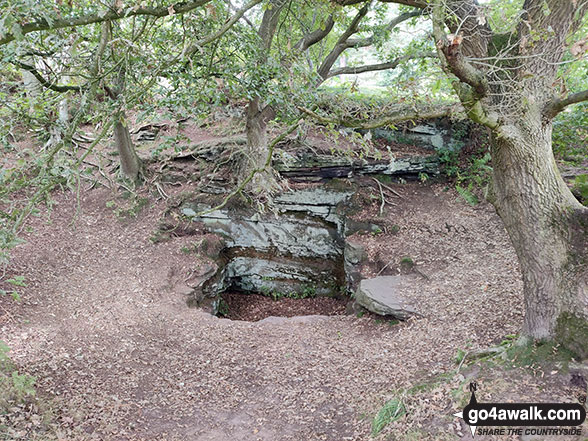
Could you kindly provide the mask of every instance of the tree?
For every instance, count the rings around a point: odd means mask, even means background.
[[[518,256],[524,283],[525,314],[523,334],[534,339],[555,339],[564,343],[584,357],[588,354],[588,265],[586,261],[586,236],[588,232],[588,210],[576,200],[559,173],[552,150],[552,123],[555,115],[569,105],[588,99],[588,90],[562,96],[555,86],[558,82],[558,68],[564,57],[567,38],[576,32],[588,9],[588,3],[534,0],[524,1],[517,29],[506,38],[497,36],[486,23],[482,10],[474,1],[436,2],[433,13],[434,33],[439,55],[446,71],[456,77],[455,90],[470,117],[489,128],[491,133],[494,188],[494,204],[510,236]],[[445,32],[446,27],[455,34],[448,36]]]
[[[165,6],[149,7],[133,5],[125,6],[119,1],[114,1],[107,7],[97,7],[91,3],[52,5],[43,1],[35,5],[33,18],[30,22],[29,5],[26,0],[13,3],[3,12],[0,30],[0,48],[4,55],[4,60],[9,61],[22,70],[28,94],[33,100],[39,98],[38,87],[57,93],[81,93],[81,103],[66,134],[62,136],[67,119],[60,108],[60,119],[51,130],[52,136],[46,146],[50,151],[47,163],[51,162],[59,150],[70,143],[80,121],[94,104],[98,88],[102,90],[109,101],[108,111],[113,129],[114,142],[120,159],[122,175],[134,183],[138,183],[142,166],[133,146],[124,107],[134,104],[142,96],[165,74],[170,74],[170,69],[205,46],[221,37],[250,9],[262,0],[253,0],[239,9],[218,29],[209,29],[216,23],[208,21],[211,26],[201,26],[208,34],[192,41],[184,49],[184,44],[190,42],[190,36],[183,21],[180,30],[172,26],[161,25],[156,29],[154,22],[163,17],[177,18],[210,4],[213,0],[200,0],[189,2],[176,2]],[[154,28],[163,33],[170,28],[174,30],[173,43],[180,45],[179,54],[169,56],[169,45],[159,59],[151,62],[159,67],[146,69],[147,54],[137,53],[137,39],[158,41],[157,33],[143,35],[145,30]],[[87,49],[72,60],[64,60],[61,38],[65,41],[74,34],[85,31],[83,46]],[[133,91],[129,92],[129,69],[137,82]],[[53,39],[44,38],[44,34],[61,32],[70,33]],[[44,46],[47,41],[58,41],[48,50],[41,50],[36,46]],[[99,24],[98,38],[86,28]],[[113,23],[122,23],[117,28],[118,34],[113,42]],[[202,20],[192,20],[193,27],[202,24]],[[49,69],[39,69],[38,65],[48,65]],[[57,69],[50,68],[49,64],[55,64]],[[151,45],[151,53],[157,53]]]
[[[490,131],[494,189],[494,204],[508,232],[517,253],[523,278],[525,313],[522,335],[535,340],[554,340],[562,343],[583,357],[588,356],[588,265],[587,258],[588,210],[576,200],[559,173],[552,150],[552,132],[553,118],[568,106],[588,99],[588,91],[565,93],[565,79],[560,68],[567,54],[568,43],[586,19],[588,2],[549,0],[525,0],[515,17],[515,26],[504,34],[493,30],[483,7],[474,0],[392,0],[392,2],[419,8],[431,14],[435,44],[443,68],[451,80],[456,94],[470,119],[487,127]],[[356,4],[358,0],[341,0],[339,4]]]
[[[293,5],[281,0],[272,0],[267,3],[256,31],[257,45],[254,68],[246,72],[255,79],[251,81],[252,89],[245,92],[250,96],[246,112],[246,125],[247,147],[238,175],[246,178],[249,190],[262,196],[270,196],[278,185],[272,172],[265,165],[272,152],[268,150],[268,123],[277,116],[276,107],[286,107],[291,113],[296,113],[296,107],[287,108],[292,96],[292,89],[297,87],[316,92],[317,88],[327,79],[341,75],[393,69],[410,60],[433,57],[431,52],[415,52],[402,55],[381,63],[357,66],[333,68],[346,49],[372,47],[377,41],[374,29],[379,29],[381,34],[389,32],[403,22],[423,14],[421,10],[417,9],[401,14],[394,18],[373,26],[360,26],[370,11],[371,2],[366,3],[351,17],[332,4],[319,1],[311,4]],[[285,21],[284,16],[295,16],[286,26],[279,26],[280,20]],[[305,70],[300,69],[302,55],[306,56],[307,66]],[[280,83],[298,83],[293,87],[281,88]],[[322,48],[316,53],[309,52],[320,44]],[[303,107],[298,107],[302,113],[313,113]],[[370,34],[355,38],[356,34]],[[302,78],[292,78],[302,74]],[[274,82],[274,88],[268,87]]]

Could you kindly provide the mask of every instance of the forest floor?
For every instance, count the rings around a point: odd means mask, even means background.
[[[389,183],[401,196],[380,215],[377,186],[359,216],[376,220],[385,227],[382,234],[361,236],[374,269],[389,263],[388,274],[401,272],[400,258],[410,256],[419,272],[412,273],[422,315],[397,324],[369,316],[342,315],[338,306],[327,310],[340,315],[307,315],[325,309],[301,309],[303,316],[256,321],[221,319],[186,305],[186,295],[176,282],[186,277],[198,264],[199,256],[187,252],[199,238],[186,235],[155,243],[151,240],[167,203],[152,194],[144,194],[146,203],[138,213],[125,214],[121,197],[106,188],[55,194],[53,207],[30,219],[25,243],[15,250],[10,272],[26,276],[27,286],[21,289],[21,302],[0,296],[0,337],[11,349],[9,354],[21,373],[36,376],[36,397],[15,405],[0,417],[0,439],[121,440],[301,441],[312,440],[471,440],[469,428],[452,414],[462,410],[469,400],[468,383],[478,381],[478,401],[574,402],[586,389],[582,380],[557,367],[520,362],[508,368],[502,363],[459,364],[456,356],[499,344],[509,335],[518,333],[522,322],[522,284],[515,253],[494,208],[485,203],[471,207],[444,183]],[[401,400],[407,413],[372,436],[374,417],[391,398]],[[520,439],[515,437],[476,437],[476,439]],[[171,196],[175,187],[165,189]],[[291,301],[284,309],[292,311]]]

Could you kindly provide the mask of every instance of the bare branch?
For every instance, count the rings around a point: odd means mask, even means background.
[[[255,25],[251,21],[248,17],[244,16],[243,17],[244,21],[246,22],[249,27],[255,30],[257,29]],[[232,4],[230,0],[227,0],[227,2],[229,6],[230,9],[236,12],[238,12],[239,9],[235,6]]]
[[[112,21],[134,16],[142,16],[163,17],[171,15],[185,13],[204,5],[210,2],[210,0],[198,0],[190,2],[180,2],[168,6],[158,7],[131,7],[124,10],[111,10],[105,13],[99,12],[87,15],[69,18],[55,18],[50,21],[44,19],[34,22],[27,23],[21,26],[20,34],[24,35],[32,32],[50,30],[80,26],[108,21]],[[0,45],[6,44],[16,39],[17,36],[12,32],[7,32],[0,39]]]
[[[335,46],[323,61],[317,72],[323,81],[331,77],[343,74],[350,74],[371,71],[384,70],[390,68],[395,68],[394,62],[377,64],[355,72],[353,68],[342,68],[331,71],[332,67],[341,54],[348,48],[355,48],[371,46],[374,42],[375,37],[374,35],[364,38],[358,38],[354,39],[350,37],[360,31],[359,26],[361,21],[367,13],[370,3],[366,3],[356,15],[352,22],[346,30],[340,37]],[[386,30],[391,30],[408,19],[422,15],[424,10],[416,10],[401,14],[390,21],[386,26]]]
[[[566,98],[555,99],[549,102],[546,106],[544,110],[544,115],[550,119],[554,117],[566,107],[573,104],[579,103],[584,101],[588,101],[588,89],[577,93],[569,94]]]
[[[417,107],[400,107],[389,115],[385,117],[370,121],[360,120],[347,120],[339,118],[332,118],[323,116],[305,107],[297,107],[301,112],[309,116],[322,124],[334,124],[340,126],[352,128],[371,129],[392,125],[404,121],[436,118],[446,116],[457,113],[463,110],[461,106],[457,102],[444,106],[416,108]]]
[[[366,72],[394,69],[403,62],[413,59],[431,58],[435,58],[438,56],[433,53],[422,54],[406,55],[389,62],[367,65],[352,67],[347,67],[331,70],[328,74],[327,78],[328,78],[340,75],[353,74],[358,74]]]
[[[433,32],[439,57],[443,70],[456,76],[461,81],[453,83],[453,87],[465,109],[468,116],[477,122],[491,128],[496,128],[498,124],[498,116],[494,114],[489,114],[482,104],[482,100],[490,94],[490,88],[483,72],[477,69],[465,59],[461,50],[462,38],[458,33],[451,36],[445,35],[444,26],[446,18],[445,7],[441,2],[437,2],[433,9]]]

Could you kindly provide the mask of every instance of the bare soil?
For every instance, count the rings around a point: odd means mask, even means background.
[[[472,208],[443,184],[389,184],[400,196],[387,192],[387,202],[380,216],[380,193],[375,183],[365,178],[355,218],[382,225],[382,233],[353,236],[367,247],[368,260],[365,274],[402,273],[402,257],[410,257],[416,265],[410,272],[411,287],[422,315],[391,327],[369,316],[325,315],[324,304],[315,318],[248,321],[220,319],[187,306],[183,281],[206,268],[208,256],[181,251],[194,248],[204,234],[197,231],[154,243],[152,239],[166,205],[161,193],[172,196],[187,188],[164,183],[160,192],[140,194],[148,202],[135,216],[127,210],[134,204],[105,188],[81,189],[78,199],[74,193],[57,193],[52,208],[29,220],[25,243],[17,248],[8,275],[26,275],[27,286],[21,290],[21,303],[0,296],[0,338],[11,347],[10,355],[21,372],[37,377],[37,398],[15,406],[0,416],[0,438],[14,440],[203,440],[332,441],[371,440],[372,418],[389,398],[401,397],[407,409],[406,416],[384,428],[375,440],[471,440],[468,428],[452,414],[464,408],[468,380],[479,381],[479,401],[574,401],[586,390],[565,370],[523,365],[509,371],[499,365],[461,366],[455,361],[458,351],[472,352],[501,342],[505,335],[519,333],[523,312],[521,279],[514,250],[493,208],[484,203]],[[429,385],[410,395],[406,390],[417,385]],[[260,304],[258,316],[274,313]]]

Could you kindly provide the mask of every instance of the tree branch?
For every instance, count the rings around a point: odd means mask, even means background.
[[[318,74],[323,81],[328,77],[328,74],[333,65],[344,50],[347,49],[347,41],[352,35],[358,31],[358,25],[368,12],[371,2],[368,2],[360,9],[348,27],[339,38],[337,42],[329,54],[324,59],[317,71]]]
[[[358,74],[366,72],[394,69],[401,63],[412,59],[433,58],[437,58],[437,55],[433,53],[422,54],[406,55],[389,62],[367,65],[352,67],[345,67],[332,70],[328,73],[327,78],[328,78],[340,75],[354,74]]]
[[[80,91],[84,89],[79,86],[73,86],[57,85],[50,82],[43,77],[33,66],[17,61],[12,61],[12,63],[20,68],[29,72],[37,79],[42,86],[46,88],[54,91],[63,93],[69,91]]]
[[[75,17],[67,18],[55,18],[50,21],[44,19],[34,22],[27,23],[21,26],[19,34],[25,35],[32,32],[50,30],[73,27],[108,21],[112,21],[134,16],[142,16],[163,17],[171,15],[185,13],[204,5],[212,0],[197,0],[190,2],[181,2],[173,4],[169,6],[157,7],[131,7],[124,10],[111,10],[105,13],[98,13]],[[0,45],[6,44],[18,38],[13,32],[8,32],[3,34],[0,40]]]
[[[449,105],[436,107],[423,107],[421,110],[414,107],[403,107],[396,110],[389,115],[372,121],[360,120],[347,120],[339,118],[334,118],[322,116],[307,108],[298,106],[298,110],[323,124],[331,124],[351,128],[372,129],[392,125],[403,121],[436,118],[450,115],[463,110],[457,102]]]
[[[436,2],[433,8],[433,34],[443,70],[456,76],[459,81],[452,84],[454,89],[463,105],[468,116],[476,122],[495,129],[498,125],[498,115],[488,113],[481,101],[489,94],[489,86],[483,72],[477,69],[466,60],[462,53],[462,36],[458,35],[446,35],[444,28],[446,17],[444,3]]]
[[[407,20],[411,18],[416,17],[423,15],[426,11],[419,9],[412,11],[401,14],[393,19],[386,25],[385,30],[390,31],[400,24]],[[352,39],[348,38],[346,42],[348,47],[364,47],[372,45],[374,40],[374,35],[361,39]]]
[[[564,98],[557,98],[548,102],[544,110],[544,115],[550,119],[554,117],[566,107],[573,104],[579,103],[584,101],[588,101],[588,90],[583,91],[571,94]]]
[[[250,19],[245,16],[243,18],[247,25],[254,30],[256,30],[257,29],[255,25],[252,23]],[[239,8],[238,8],[232,4],[230,0],[227,0],[227,2],[229,6],[229,8],[236,12],[240,11],[239,10]]]
[[[333,14],[331,14],[325,23],[323,28],[320,27],[313,31],[305,35],[294,45],[294,49],[303,52],[313,45],[319,42],[327,36],[331,31],[334,25]]]
[[[405,5],[423,9],[430,5],[426,0],[380,0],[381,2],[386,3],[393,3]],[[335,3],[342,6],[352,5],[365,2],[365,0],[334,0]]]
[[[360,22],[367,13],[370,3],[366,3],[354,18],[352,22],[343,34],[342,34],[334,47],[324,60],[317,72],[323,81],[331,77],[343,74],[350,74],[371,71],[383,70],[390,68],[395,68],[397,65],[386,63],[376,65],[372,65],[368,68],[355,72],[354,68],[341,68],[331,72],[332,67],[340,55],[348,48],[355,48],[371,46],[374,42],[375,35],[364,38],[351,39],[351,36],[359,31],[359,26]],[[388,31],[393,29],[401,23],[413,17],[422,15],[425,11],[420,9],[401,14],[393,19],[385,26]]]
[[[463,37],[459,34],[455,35],[446,35],[443,28],[446,20],[445,5],[438,1],[433,8],[433,34],[436,42],[436,46],[441,58],[444,63],[444,67],[465,83],[472,87],[479,98],[486,96],[489,91],[489,87],[484,75],[481,71],[477,69],[466,60],[462,52]]]
[[[234,15],[228,20],[225,23],[219,30],[212,34],[200,40],[186,48],[183,52],[183,57],[188,57],[193,54],[203,46],[210,43],[223,36],[237,21],[243,17],[245,13],[256,5],[262,2],[262,0],[253,0],[244,6],[236,11]]]

